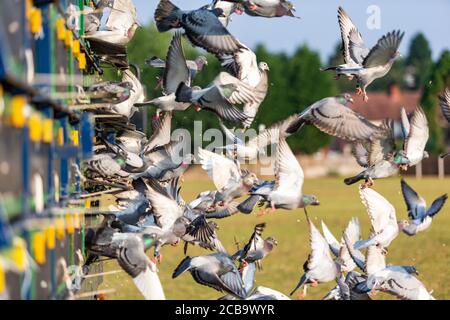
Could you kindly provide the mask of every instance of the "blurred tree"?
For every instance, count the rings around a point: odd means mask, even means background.
[[[446,87],[450,86],[450,51],[446,50],[442,54],[438,60],[431,69],[430,81],[425,87],[421,102],[423,108],[427,116],[430,132],[430,138],[428,142],[427,149],[430,152],[436,154],[443,152],[445,149],[444,133],[441,126],[439,125],[441,114],[438,102],[438,95],[440,95]]]
[[[422,33],[418,33],[411,41],[409,48],[409,52],[406,61],[406,66],[411,69],[411,72],[414,78],[414,88],[423,88],[428,80],[433,63],[432,56],[432,51],[428,41]]]

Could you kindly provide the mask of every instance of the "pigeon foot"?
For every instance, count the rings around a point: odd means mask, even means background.
[[[350,76],[347,76],[348,81],[352,81],[354,77],[353,75],[348,75]]]

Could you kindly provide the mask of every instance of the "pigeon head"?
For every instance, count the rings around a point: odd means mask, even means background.
[[[197,64],[198,70],[202,71],[201,70],[203,69],[204,65],[208,65],[208,62],[205,56],[200,56],[195,59],[196,66]]]
[[[243,184],[247,186],[252,186],[259,180],[256,175],[255,173],[249,172],[243,177]]]
[[[398,227],[400,232],[401,231],[407,227],[408,225],[409,227],[409,221],[405,220],[402,220],[398,222]]]
[[[338,96],[337,97],[339,103],[346,106],[349,104],[354,102],[353,98],[352,97],[349,93],[345,93]]]
[[[267,63],[263,61],[259,63],[258,66],[260,70],[266,71],[270,71],[270,69]]]
[[[312,195],[303,195],[302,200],[303,204],[306,206],[311,205],[315,206],[320,205],[320,203],[317,197],[318,196]]]
[[[272,246],[276,246],[278,245],[278,241],[274,238],[272,237],[268,237],[267,239],[266,237],[265,243],[268,244],[269,244],[271,250],[274,247]]]
[[[150,247],[155,246],[157,242],[157,238],[156,234],[145,234],[145,232],[142,236],[142,239],[144,244],[145,250],[149,249]]]

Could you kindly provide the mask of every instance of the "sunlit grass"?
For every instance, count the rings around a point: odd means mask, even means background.
[[[280,243],[275,249],[263,262],[264,269],[256,277],[257,284],[266,286],[288,294],[294,287],[303,271],[302,266],[309,252],[308,231],[303,210],[290,211],[279,211],[259,218],[255,214],[247,215],[239,214],[227,219],[218,220],[220,228],[218,232],[221,240],[230,254],[235,252],[234,236],[242,244],[247,241],[255,224],[265,221],[267,226],[263,236],[274,236]],[[420,274],[419,278],[437,299],[450,299],[450,273],[448,272],[450,263],[450,204],[446,204],[434,221],[430,229],[412,238],[402,234],[390,245],[387,260],[389,264],[416,265]],[[367,237],[370,226],[367,214],[359,198],[358,187],[344,185],[341,178],[329,178],[325,179],[310,179],[305,182],[304,193],[315,194],[320,198],[321,206],[309,208],[308,213],[318,228],[322,219],[338,239],[351,217],[359,217],[362,227],[363,236]],[[164,260],[159,266],[159,274],[167,299],[216,299],[222,294],[212,289],[196,284],[188,272],[175,279],[171,279],[172,272],[183,257],[182,246],[175,247],[167,246],[162,249]],[[108,299],[142,299],[129,277],[124,272],[105,277],[101,288],[115,288],[116,292],[108,295]],[[400,182],[397,178],[376,181],[374,188],[389,200],[397,210],[397,219],[406,219],[406,210],[400,190]],[[406,179],[430,204],[438,196],[450,190],[450,179],[440,180],[428,178],[419,181],[413,178]],[[212,183],[203,177],[194,182],[190,177],[182,186],[182,195],[188,201],[194,198],[199,192],[213,188]],[[315,288],[309,288],[306,299],[321,299],[336,283],[327,283]],[[188,255],[200,255],[211,253],[202,249],[189,247]],[[105,263],[105,270],[120,269],[115,261]],[[375,298],[387,298],[384,294]]]

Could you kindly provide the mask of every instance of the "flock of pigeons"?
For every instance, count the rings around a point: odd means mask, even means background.
[[[222,121],[231,122],[245,130],[251,125],[268,91],[268,64],[258,60],[251,50],[227,31],[232,13],[266,17],[294,16],[294,6],[287,0],[217,0],[196,10],[182,10],[167,0],[160,0],[154,16],[159,32],[176,29],[164,60],[154,57],[147,60],[146,65],[162,69],[162,76],[158,81],[163,95],[147,102],[137,69],[123,68],[121,82],[104,82],[83,90],[87,107],[97,112],[95,156],[83,163],[83,178],[88,191],[114,194],[118,203],[101,209],[104,219],[99,229],[88,231],[86,242],[89,253],[85,268],[102,256],[117,259],[119,264],[133,279],[136,286],[146,299],[165,299],[163,287],[158,277],[156,263],[162,259],[161,248],[166,245],[176,245],[183,239],[185,255],[190,244],[215,252],[195,257],[186,256],[173,271],[173,279],[188,271],[197,283],[227,294],[220,299],[290,299],[285,294],[263,286],[254,287],[255,274],[262,261],[278,244],[274,237],[263,238],[264,222],[256,225],[248,243],[231,256],[218,239],[216,219],[227,218],[239,212],[250,214],[257,205],[266,207],[257,214],[262,215],[280,208],[290,210],[319,204],[317,196],[303,193],[304,172],[285,139],[305,125],[313,125],[322,131],[352,143],[354,157],[364,169],[360,174],[344,180],[347,185],[365,180],[359,188],[360,196],[370,218],[372,227],[369,239],[361,240],[358,218],[351,219],[339,242],[322,222],[323,236],[306,214],[310,235],[311,252],[304,266],[304,274],[291,294],[301,287],[303,297],[308,286],[336,280],[337,284],[324,299],[369,299],[373,292],[384,291],[402,299],[434,299],[414,274],[418,271],[412,266],[393,266],[386,264],[387,248],[401,231],[411,236],[428,228],[447,199],[446,194],[438,198],[429,206],[402,178],[401,185],[410,221],[397,221],[395,209],[384,197],[372,189],[373,180],[388,177],[417,164],[428,155],[424,149],[429,136],[426,116],[419,106],[410,116],[402,109],[403,147],[398,151],[395,143],[392,120],[388,119],[377,126],[348,107],[353,100],[349,94],[325,98],[313,104],[303,111],[269,127],[247,142],[242,141]],[[171,140],[171,121],[173,112],[181,112],[190,107],[215,113],[227,138],[233,142],[223,147],[224,155],[198,148],[199,162],[214,183],[216,190],[203,191],[192,202],[186,202],[180,195],[180,178],[195,158],[190,154],[178,156],[184,140]],[[361,35],[346,12],[339,7],[338,16],[345,64],[324,69],[335,71],[337,79],[342,75],[357,79],[357,93],[367,100],[366,88],[372,81],[387,74],[399,54],[397,50],[404,34],[399,31],[388,32],[370,49],[365,46]],[[130,0],[101,1],[103,6],[86,15],[85,21],[86,39],[95,44],[103,61],[120,65],[122,48],[131,40],[138,25],[134,6]],[[215,55],[225,69],[206,88],[194,87],[195,76],[207,65],[207,59],[201,56],[194,60],[186,60],[183,51],[183,39]],[[260,180],[254,173],[240,167],[238,159],[256,159],[264,147],[276,143],[275,181]],[[152,121],[153,134],[148,138],[128,121],[137,108],[152,105],[158,109]],[[450,90],[441,97],[441,107],[446,118],[450,121]],[[102,25],[102,14],[109,14],[106,27]],[[149,259],[145,252],[154,247],[153,259]],[[104,52],[105,47],[116,49],[113,54]],[[242,196],[248,196],[244,202],[237,202]]]

